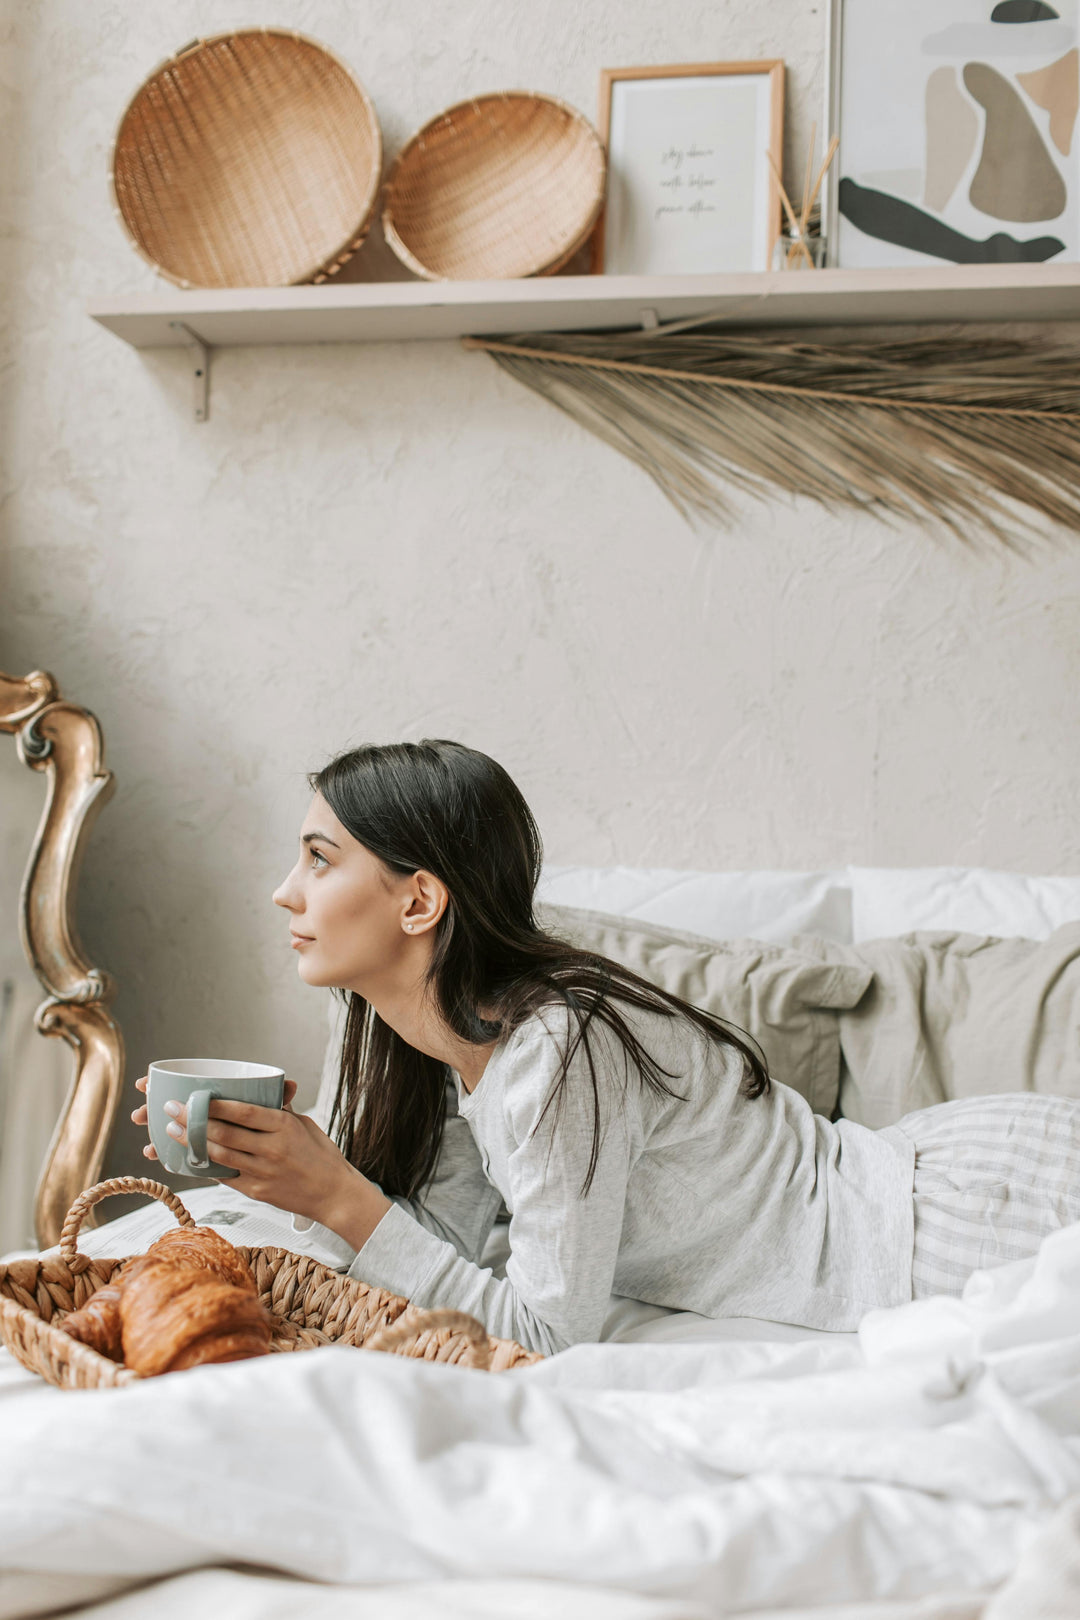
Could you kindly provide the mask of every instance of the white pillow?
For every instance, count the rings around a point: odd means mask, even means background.
[[[853,866],[847,868],[851,888],[853,943],[910,933],[917,930],[953,931],[1005,938],[1047,939],[1060,925],[1080,919],[1080,877],[1060,876],[1039,877],[979,868],[953,867],[872,869]]]
[[[539,902],[630,917],[714,939],[748,938],[788,945],[797,934],[814,934],[840,944],[852,943],[851,900],[846,871],[808,872],[769,871],[705,872],[670,869],[605,868],[544,865],[536,897]]]

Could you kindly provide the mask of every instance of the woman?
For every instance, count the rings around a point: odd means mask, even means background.
[[[708,1316],[747,1315],[832,1330],[853,1329],[865,1311],[933,1292],[959,1292],[971,1270],[1031,1254],[1047,1231],[1080,1218],[1080,1180],[1067,1169],[1080,1163],[1080,1103],[1026,1094],[939,1104],[880,1132],[815,1115],[797,1092],[772,1080],[748,1037],[616,964],[544,934],[532,914],[543,849],[531,812],[508,774],[490,757],[452,741],[432,740],[352,749],[315,774],[297,863],[272,898],[289,913],[300,977],[309,985],[341,987],[350,997],[340,1078],[328,1134],[291,1109],[292,1082],[283,1112],[218,1101],[208,1133],[214,1160],[239,1171],[234,1187],[322,1226],[353,1275],[426,1306],[465,1309],[493,1333],[547,1353],[599,1337],[611,1293]],[[503,1202],[511,1213],[505,1280],[477,1263]],[[184,1141],[185,1111],[177,1103],[170,1131]]]

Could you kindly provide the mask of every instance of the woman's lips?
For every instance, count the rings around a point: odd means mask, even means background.
[[[291,934],[292,944],[291,949],[300,949],[306,944],[314,942],[314,937]]]

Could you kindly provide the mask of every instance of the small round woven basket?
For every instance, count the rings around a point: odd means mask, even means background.
[[[606,169],[605,151],[595,130],[577,110],[554,98],[536,93],[509,91],[474,98],[451,107],[416,133],[399,154],[387,184],[383,213],[384,236],[396,254],[413,271],[428,280],[526,277],[553,273],[566,263],[589,236],[602,206]]]
[[[280,286],[328,279],[352,256],[365,237],[378,195],[382,161],[381,135],[371,100],[347,67],[318,43],[293,32],[270,28],[240,31],[195,41],[159,67],[141,87],[122,116],[114,148],[111,181],[117,212],[136,249],[164,277],[182,287]]]
[[[311,1259],[274,1246],[236,1247],[253,1271],[259,1296],[272,1318],[271,1351],[296,1351],[336,1344],[498,1372],[532,1364],[543,1358],[513,1341],[491,1338],[473,1316],[457,1311],[419,1309],[400,1297],[348,1278]],[[66,1216],[58,1254],[0,1264],[0,1341],[22,1365],[58,1387],[83,1389],[122,1386],[138,1381],[140,1376],[68,1336],[57,1325],[68,1313],[80,1309],[98,1289],[109,1284],[122,1259],[91,1259],[77,1251],[78,1232],[91,1207],[114,1194],[140,1193],[160,1200],[184,1227],[197,1225],[176,1194],[162,1184],[141,1178],[122,1177],[103,1182],[81,1194]]]

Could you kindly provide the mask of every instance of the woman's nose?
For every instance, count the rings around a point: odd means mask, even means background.
[[[291,911],[296,909],[296,905],[291,893],[290,885],[292,877],[292,873],[276,888],[272,895],[272,900],[274,904],[281,906]]]

